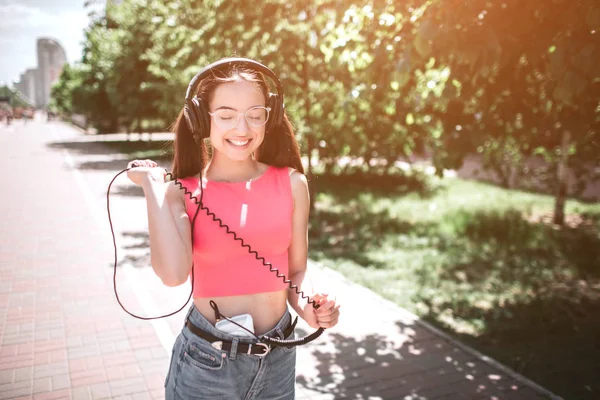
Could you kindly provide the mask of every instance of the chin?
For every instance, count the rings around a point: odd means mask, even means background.
[[[252,154],[254,150],[252,149],[253,150],[237,151],[225,151],[224,154],[226,157],[233,161],[244,161],[252,157]]]
[[[251,152],[250,154],[244,155],[237,154],[233,155],[231,154],[227,154],[227,158],[228,158],[233,161],[244,161],[250,158],[251,158]]]

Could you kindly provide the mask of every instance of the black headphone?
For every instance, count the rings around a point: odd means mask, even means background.
[[[222,71],[230,69],[232,66],[237,65],[248,68],[263,74],[271,79],[275,84],[277,93],[269,93],[267,104],[271,109],[267,123],[266,132],[270,132],[273,128],[282,124],[283,120],[284,112],[283,91],[282,86],[276,74],[266,66],[256,61],[245,58],[228,58],[213,63],[205,67],[193,77],[188,86],[185,99],[185,103],[183,112],[186,123],[194,136],[198,136],[202,139],[209,137],[210,127],[210,121],[208,105],[201,99],[195,96],[198,86],[202,80],[215,71]]]

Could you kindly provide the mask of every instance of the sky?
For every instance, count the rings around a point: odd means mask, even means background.
[[[42,36],[51,37],[57,40],[65,50],[68,63],[80,60],[84,35],[84,30],[88,25],[89,19],[88,14],[89,10],[84,8],[84,0],[0,0],[0,84],[10,84],[19,79],[21,73],[27,69],[37,67],[36,38]]]

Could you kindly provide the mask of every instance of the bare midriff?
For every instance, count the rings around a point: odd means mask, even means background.
[[[213,300],[217,305],[221,314],[229,318],[246,313],[250,314],[253,318],[255,330],[255,334],[260,335],[272,329],[277,323],[286,311],[287,305],[287,295],[288,289],[280,291],[233,296],[213,297],[209,298],[197,297],[194,300],[194,304],[201,314],[214,325],[216,321],[214,309],[210,305],[210,300]]]

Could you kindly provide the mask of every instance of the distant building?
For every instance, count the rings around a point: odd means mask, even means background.
[[[23,95],[31,105],[37,105],[36,96],[37,68],[30,68],[20,75],[20,79],[15,85],[16,89]]]
[[[35,92],[36,106],[42,108],[47,106],[50,99],[51,87],[59,78],[63,68],[66,63],[66,55],[62,46],[54,39],[46,37],[37,38],[37,57],[38,61],[37,76],[35,87]]]

